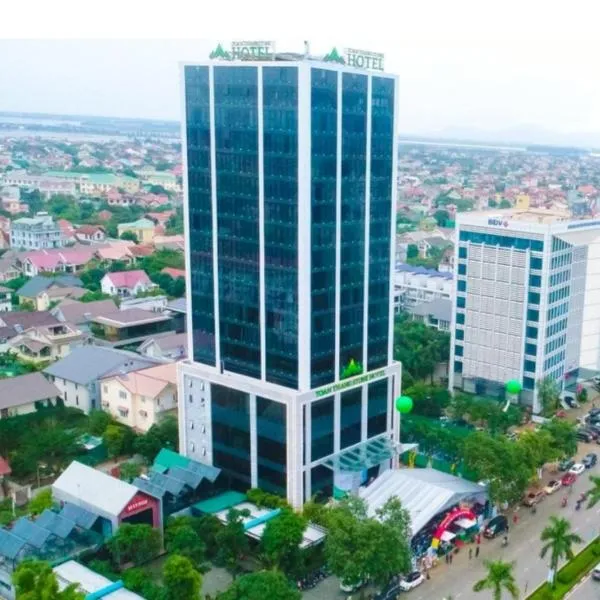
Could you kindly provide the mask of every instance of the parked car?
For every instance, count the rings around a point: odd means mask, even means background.
[[[585,467],[584,464],[580,463],[575,463],[568,472],[571,473],[575,475],[579,475],[585,471]]]
[[[597,454],[595,453],[589,453],[582,459],[582,463],[587,469],[591,468],[596,465],[597,461]]]
[[[365,582],[361,581],[355,584],[349,583],[342,581],[341,580],[340,585],[340,590],[345,593],[352,593],[359,590],[359,589],[365,585]]]
[[[508,520],[506,516],[502,515],[497,515],[490,520],[485,528],[483,533],[485,538],[493,539],[498,535],[504,532],[508,531],[509,527]]]
[[[408,591],[420,585],[425,581],[425,577],[419,571],[415,571],[405,576],[400,580],[399,585],[400,589],[404,591]]]
[[[523,500],[523,504],[530,507],[535,505],[539,503],[544,498],[545,494],[543,490],[533,490],[528,493]]]
[[[590,427],[586,425],[586,426],[579,429],[578,431],[582,431],[588,434],[592,439],[593,440],[597,440],[599,436],[599,435],[595,430]]]
[[[560,480],[552,480],[548,482],[549,483],[545,486],[544,490],[547,495],[551,495],[552,494],[562,487],[562,484]]]
[[[597,581],[600,580],[600,563],[593,569],[592,574],[592,578]]]
[[[396,600],[398,596],[402,590],[399,582],[397,578],[393,578],[391,582],[383,589],[375,595],[374,600]]]
[[[593,441],[593,439],[591,433],[587,431],[580,429],[576,431],[576,437],[578,441],[583,441],[589,443]]]
[[[571,458],[564,458],[559,464],[559,470],[564,471],[568,471],[575,463],[575,461]]]
[[[574,484],[578,476],[571,472],[566,473],[561,479],[561,483],[563,487],[565,487],[570,486]]]
[[[579,408],[580,406],[576,399],[575,395],[570,393],[565,393],[562,399],[567,405],[570,408]]]

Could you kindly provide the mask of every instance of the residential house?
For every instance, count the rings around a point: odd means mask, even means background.
[[[450,273],[454,273],[454,263],[455,251],[454,246],[452,243],[450,246],[446,247],[442,254],[438,268],[439,272]]]
[[[429,257],[434,250],[442,253],[447,248],[452,245],[452,242],[441,236],[432,236],[421,239],[417,244],[419,255],[423,258]]]
[[[11,247],[21,249],[36,250],[52,248],[60,248],[63,244],[61,232],[60,228],[51,216],[46,213],[39,213],[34,217],[25,217],[12,221],[11,226]]]
[[[118,374],[122,375],[131,371],[155,365],[157,361],[147,357],[143,357],[135,353],[98,346],[87,345],[74,348],[69,355],[47,367],[44,371],[46,375],[57,387],[60,395],[66,406],[76,407],[88,414],[91,410],[100,409],[100,385],[99,380],[103,377]]]
[[[36,275],[26,282],[16,293],[19,298],[20,305],[26,302],[32,303],[36,311],[43,311],[48,309],[52,301],[59,300],[72,296],[79,297],[85,293],[81,280],[71,275],[64,275],[54,278],[47,277]]]
[[[112,244],[109,246],[101,247],[96,250],[96,257],[104,263],[109,265],[117,261],[125,263],[127,265],[131,265],[135,262],[135,258],[132,253],[130,248],[125,244]],[[132,243],[132,247],[136,245]]]
[[[135,193],[139,191],[140,183],[138,179],[122,175],[117,175],[109,173],[85,174],[66,171],[52,171],[45,174],[47,176],[74,181],[79,188],[80,192],[85,195],[103,194],[116,189],[123,189],[129,193]]]
[[[168,302],[168,297],[165,295],[152,295],[138,298],[134,297],[125,298],[121,299],[119,307],[121,311],[123,311],[137,308],[149,311],[162,313],[167,308]]]
[[[63,243],[63,245],[67,245],[72,244],[76,242],[75,232],[75,228],[71,222],[65,219],[59,219],[57,222],[61,232]]]
[[[141,432],[147,432],[153,425],[158,423],[165,415],[177,415],[177,367],[175,363],[170,363],[121,374],[101,378],[101,407],[118,421]]]
[[[145,292],[157,287],[143,270],[134,270],[130,271],[109,272],[101,279],[101,288],[102,292],[110,295],[117,295],[121,297],[127,297],[134,296],[141,292]]]
[[[0,286],[0,312],[7,312],[12,310],[12,298],[13,290],[4,286]]]
[[[14,186],[0,187],[0,207],[4,210],[12,215],[29,212],[28,206],[20,201],[20,191],[19,187]]]
[[[9,257],[0,258],[0,282],[6,282],[14,279],[20,276],[20,272],[18,268],[14,265],[13,259]]]
[[[76,273],[82,271],[86,266],[94,257],[94,249],[86,246],[74,246],[76,247],[51,250],[42,250],[26,253],[18,257],[16,261],[17,266],[20,266],[23,274],[30,276],[38,275],[43,272],[52,273]]]
[[[5,173],[4,180],[6,184],[11,185],[38,190],[47,198],[55,194],[75,195],[77,190],[75,182],[71,180],[67,180],[57,177],[48,176],[32,175],[23,170],[16,170]]]
[[[119,237],[121,237],[123,233],[128,232],[135,234],[138,242],[145,243],[152,243],[155,233],[155,223],[149,219],[142,218],[132,222],[119,224],[117,228]]]
[[[173,325],[171,317],[166,313],[156,313],[136,308],[128,310],[112,312],[94,317],[91,321],[91,331],[97,338],[98,343],[115,347],[128,345],[142,342],[149,337],[173,331]]]
[[[181,187],[178,182],[176,175],[167,171],[147,171],[139,170],[135,173],[139,175],[146,185],[153,186],[160,186],[167,190],[177,192],[181,191]]]
[[[175,334],[153,337],[148,339],[138,347],[137,352],[144,356],[160,359],[173,361],[184,360],[187,356],[187,333],[175,333]]]
[[[438,271],[404,264],[396,265],[395,280],[394,304],[396,313],[403,311],[411,312],[416,305],[427,303],[437,298],[451,298],[453,293],[453,276],[449,273],[442,273]]]
[[[449,298],[437,298],[429,302],[418,304],[413,307],[410,312],[414,320],[421,322],[430,327],[436,328],[441,331],[449,331],[452,318],[452,300]]]
[[[48,311],[25,312],[17,311],[0,313],[0,351],[4,351],[7,349],[6,344],[26,330],[32,327],[60,324],[60,321]]]
[[[175,215],[175,210],[166,210],[162,212],[149,212],[145,214],[145,217],[153,221],[157,225],[167,226],[166,225],[171,216]]]
[[[65,299],[56,306],[51,312],[59,321],[72,323],[84,332],[89,332],[89,324],[93,318],[99,315],[114,312],[118,308],[112,299],[108,299],[89,302],[80,302],[76,300],[69,299]]]
[[[75,229],[75,236],[79,242],[83,243],[87,243],[102,242],[106,239],[106,234],[104,228],[100,226],[90,225],[84,225]]]
[[[42,326],[36,326],[26,329],[7,343],[8,350],[15,351],[21,358],[34,362],[57,360],[69,354],[72,348],[85,342],[86,338],[81,331],[73,325],[68,323],[60,323]]]
[[[0,380],[0,418],[6,418],[35,412],[39,408],[55,405],[60,394],[56,386],[45,378],[42,373],[37,372],[29,374]]]
[[[170,204],[170,199],[168,195],[164,194],[157,194],[147,193],[149,194],[142,195],[138,197],[138,204],[143,207],[149,209],[155,209],[162,206]]]
[[[181,278],[185,279],[186,272],[182,269],[173,268],[169,267],[166,267],[161,270],[161,273],[166,274],[170,276],[174,279]]]
[[[158,250],[166,248],[170,249],[183,251],[185,247],[184,236],[179,234],[175,235],[155,236],[153,243],[154,247]]]

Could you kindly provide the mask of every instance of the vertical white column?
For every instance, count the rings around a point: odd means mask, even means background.
[[[365,441],[368,436],[368,383],[362,385],[361,390],[361,400],[362,402],[361,407],[361,441]]]
[[[334,395],[334,406],[333,419],[334,427],[333,431],[334,437],[334,452],[339,452],[341,445],[341,393],[339,392]]]
[[[397,197],[398,186],[397,175],[398,151],[398,137],[397,133],[398,123],[398,78],[394,76],[394,80],[393,135],[392,178],[391,187],[392,200],[390,225],[390,270],[389,293],[389,323],[388,346],[388,361],[389,365],[393,360],[394,338],[394,285],[395,263],[396,231]]]
[[[193,348],[192,292],[191,267],[190,220],[189,193],[188,163],[187,158],[187,109],[186,94],[185,65],[180,64],[180,87],[181,113],[183,116],[183,120],[181,128],[182,136],[182,147],[183,199],[184,223],[185,247],[185,260],[186,268],[185,272],[186,288],[186,327],[188,354],[192,360],[194,355]],[[180,419],[180,432],[181,430],[181,417]]]
[[[287,447],[286,446],[287,464],[287,501],[295,508],[301,508],[304,501],[304,484],[303,457],[305,445],[303,438],[303,422],[302,418],[303,410],[303,405],[300,396],[296,396],[287,400],[286,413]]]
[[[309,390],[311,385],[311,70],[309,64],[298,64],[298,71],[298,239],[298,377],[299,389],[303,391]]]
[[[387,405],[391,407],[392,433],[392,439],[394,443],[401,441],[401,424],[400,413],[395,408],[395,399],[401,394],[401,389],[402,365],[398,364],[396,373],[388,378],[388,390],[391,395],[390,404]],[[392,468],[398,468],[399,464],[399,457],[397,453],[394,453],[392,461]],[[389,414],[388,416],[388,425],[389,423]]]
[[[254,488],[258,487],[257,442],[257,418],[256,395],[252,393],[249,397],[250,441],[250,454],[251,476],[251,486]]]
[[[219,287],[218,254],[218,222],[217,213],[218,209],[217,194],[216,144],[215,127],[215,108],[214,73],[214,66],[209,66],[210,114],[210,132],[211,146],[210,150],[211,162],[211,196],[212,204],[211,208],[212,220],[213,267],[213,288],[214,304],[215,326],[215,347],[216,369],[221,370],[220,335]]]
[[[305,485],[304,496],[306,500],[311,496],[312,490],[311,469],[310,465],[312,461],[312,403],[310,400],[305,403],[305,410],[301,418],[304,422],[305,418],[304,457],[304,464],[306,465],[305,478]]]
[[[340,373],[340,317],[341,295],[341,232],[342,210],[342,97],[342,71],[338,71],[337,76],[337,129],[336,152],[336,244],[335,251],[336,255],[335,290],[335,363],[334,361],[335,376],[334,381],[339,381]]]
[[[365,222],[364,245],[364,279],[363,314],[363,349],[362,364],[364,373],[368,370],[368,339],[369,299],[369,272],[370,250],[370,203],[371,181],[371,150],[372,120],[371,116],[372,110],[372,75],[367,77],[368,85],[367,89],[366,140],[365,194]]]
[[[259,218],[259,318],[261,355],[261,378],[264,382],[266,378],[266,309],[265,304],[266,300],[265,293],[265,230],[264,217],[265,213],[264,206],[264,146],[263,123],[263,66],[257,67],[257,81],[258,95],[257,100],[258,122],[258,166]]]

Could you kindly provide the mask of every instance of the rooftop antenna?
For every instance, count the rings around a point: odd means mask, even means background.
[[[305,58],[309,57],[310,55],[310,45],[308,41],[304,41],[304,54]]]

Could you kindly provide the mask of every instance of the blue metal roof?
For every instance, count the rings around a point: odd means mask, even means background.
[[[440,277],[445,279],[452,280],[453,276],[451,273],[441,272],[434,269],[430,269],[423,267],[419,266],[415,266],[404,263],[397,263],[395,268],[396,272],[407,272],[417,274],[421,274],[434,277]]]

